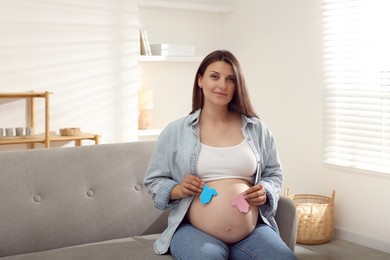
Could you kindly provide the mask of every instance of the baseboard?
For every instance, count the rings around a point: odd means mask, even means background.
[[[390,241],[385,241],[365,235],[348,230],[336,227],[334,236],[338,238],[342,239],[358,244],[378,250],[385,252],[390,253]]]

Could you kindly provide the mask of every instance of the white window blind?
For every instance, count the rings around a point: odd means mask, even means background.
[[[325,85],[324,146],[323,157],[325,163],[390,174],[390,0],[323,0],[323,59],[325,78]]]

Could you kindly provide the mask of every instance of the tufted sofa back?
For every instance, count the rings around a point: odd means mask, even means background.
[[[165,228],[166,216],[160,211],[154,209],[152,200],[143,184],[143,180],[147,165],[154,147],[155,142],[136,142],[132,143],[106,144],[89,146],[0,152],[0,256],[25,253],[105,240],[160,232]]]

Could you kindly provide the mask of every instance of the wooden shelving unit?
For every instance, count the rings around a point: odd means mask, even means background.
[[[66,141],[74,141],[77,146],[81,145],[82,140],[91,140],[95,141],[95,145],[99,143],[99,135],[95,134],[87,133],[82,133],[78,135],[72,136],[50,135],[50,124],[49,105],[51,92],[45,91],[47,92],[31,92],[9,93],[0,93],[0,98],[28,99],[29,103],[29,108],[30,126],[35,130],[35,105],[34,98],[45,98],[45,131],[43,135],[19,136],[4,136],[0,137],[0,145],[19,144],[32,144],[32,148],[35,148],[35,143],[40,143],[44,144],[45,148],[49,148],[51,142]]]
[[[75,141],[76,146],[80,146],[82,144],[82,140],[91,140],[95,142],[95,144],[99,144],[99,135],[90,133],[81,133],[81,134],[73,136],[50,135],[49,136],[49,146],[46,145],[46,140],[47,140],[44,135],[23,136],[19,136],[7,137],[6,136],[0,137],[0,145],[13,144],[29,144],[40,143],[45,144],[45,148],[49,148],[51,142],[70,141]]]

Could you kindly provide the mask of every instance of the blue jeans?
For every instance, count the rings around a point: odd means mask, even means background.
[[[187,260],[193,260],[197,259],[202,260],[235,259],[240,260],[252,259],[277,260],[282,260],[297,259],[295,255],[272,228],[265,224],[258,224],[251,234],[239,242],[231,244],[226,243],[196,228],[188,223],[182,223],[175,232],[170,245],[170,252],[174,259]]]

